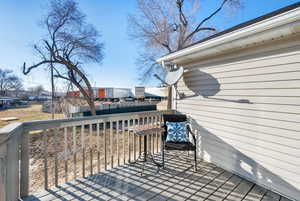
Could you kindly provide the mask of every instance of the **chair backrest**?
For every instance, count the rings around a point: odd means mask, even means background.
[[[187,121],[187,116],[182,114],[165,114],[163,115],[164,127],[164,131],[165,129],[163,136],[163,140],[165,141],[167,137],[167,128],[166,124],[167,120],[169,122],[183,122]]]

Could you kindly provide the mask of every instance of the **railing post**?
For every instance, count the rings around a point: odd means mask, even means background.
[[[7,188],[7,200],[10,201],[18,200],[19,196],[19,187],[20,183],[19,176],[19,148],[20,142],[19,137],[20,133],[16,132],[11,138],[8,143],[7,154]]]
[[[20,182],[20,198],[28,196],[29,190],[29,132],[23,132],[21,136],[21,162],[20,177],[21,175]]]
[[[17,201],[19,198],[19,189],[20,184],[19,175],[19,153],[20,139],[20,135],[22,131],[22,126],[18,123],[9,125],[0,131],[0,201]]]
[[[6,182],[7,171],[6,173],[7,167],[7,142],[4,142],[4,141],[7,136],[5,135],[0,135],[0,143],[2,142],[2,144],[0,144],[0,197],[0,201],[6,201],[6,188],[7,188],[6,184],[5,180]]]

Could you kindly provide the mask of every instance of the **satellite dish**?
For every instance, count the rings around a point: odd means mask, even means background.
[[[184,71],[183,67],[179,67],[179,68],[174,69],[168,72],[167,73],[165,79],[165,84],[166,82],[169,86],[174,85],[179,81],[182,76]]]
[[[156,74],[154,76],[168,86],[174,86],[174,87],[176,91],[179,96],[180,99],[181,97],[181,93],[180,95],[177,89],[177,83],[181,78],[183,74],[184,70],[183,67],[178,67],[180,68],[174,68],[168,71],[164,80],[161,78]]]

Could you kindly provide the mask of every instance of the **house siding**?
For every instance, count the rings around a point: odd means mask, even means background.
[[[216,164],[247,179],[295,200],[300,200],[300,45],[299,40],[283,44],[279,44],[264,52],[247,54],[233,53],[225,57],[219,56],[213,63],[208,60],[185,66],[185,72],[178,84],[178,91],[185,96],[176,101],[176,109],[180,112],[190,116],[192,127],[197,134],[199,146],[199,155],[205,160]],[[263,51],[263,46],[257,48]]]

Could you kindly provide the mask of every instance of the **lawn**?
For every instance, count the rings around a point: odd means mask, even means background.
[[[51,119],[51,114],[42,112],[42,105],[40,104],[35,104],[33,105],[28,106],[30,107],[23,108],[19,108],[3,110],[0,110],[0,118],[9,117],[14,117],[18,118],[18,120],[12,121],[4,121],[0,120],[0,128],[3,127],[8,124],[14,122],[20,122],[36,120],[44,120]],[[55,114],[55,119],[64,118],[64,115],[62,114]]]

